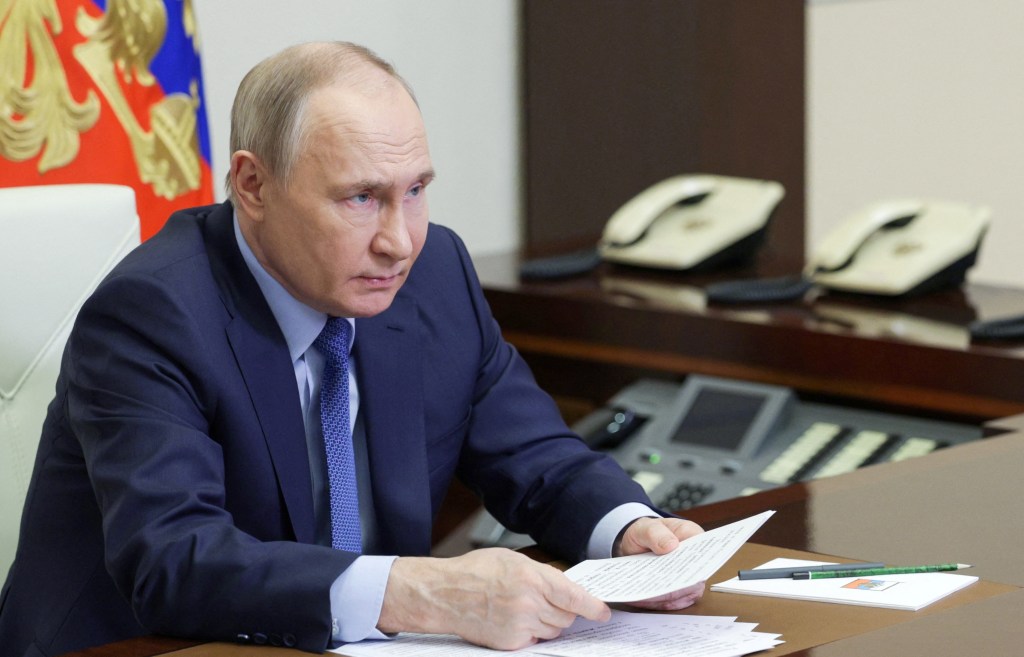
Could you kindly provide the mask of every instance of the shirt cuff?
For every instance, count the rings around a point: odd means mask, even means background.
[[[607,513],[598,523],[592,533],[587,546],[587,559],[600,559],[612,557],[614,544],[621,531],[634,521],[642,517],[658,517],[649,506],[635,502],[631,502],[616,507]]]
[[[332,584],[330,591],[330,602],[332,618],[332,639],[336,642],[347,643],[370,639],[384,639],[389,637],[375,628],[379,620],[388,578],[393,563],[397,557],[393,556],[361,555],[346,568]]]

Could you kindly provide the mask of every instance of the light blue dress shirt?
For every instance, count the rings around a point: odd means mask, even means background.
[[[324,522],[329,523],[329,498],[319,416],[319,388],[325,361],[313,344],[327,322],[327,316],[295,299],[262,267],[241,233],[236,215],[234,219],[235,237],[244,260],[257,282],[284,336],[292,361],[305,426],[313,487],[314,515],[317,520],[318,542],[329,545],[329,530],[325,532]],[[361,555],[331,584],[330,595],[335,641],[352,642],[370,638],[387,638],[377,627],[389,573],[396,556]],[[613,544],[621,529],[637,518],[653,516],[651,509],[639,503],[628,503],[614,509],[599,522],[588,542],[588,558],[606,558],[611,556]],[[350,418],[354,429],[359,407],[359,395],[354,362],[350,361]],[[369,486],[360,485],[360,507],[372,507],[369,499],[363,499],[369,492]],[[365,457],[356,444],[357,460]],[[355,323],[352,319],[352,335],[355,340]]]

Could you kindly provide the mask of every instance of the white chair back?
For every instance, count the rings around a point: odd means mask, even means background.
[[[120,185],[76,184],[0,188],[0,583],[4,580],[15,554],[22,510],[47,407],[53,397],[62,353],[76,315],[84,300],[117,262],[140,241],[134,190]]]

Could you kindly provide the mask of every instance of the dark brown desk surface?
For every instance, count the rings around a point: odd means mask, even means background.
[[[872,406],[885,405],[956,418],[984,421],[1024,413],[1024,342],[971,342],[967,328],[971,321],[1024,314],[1024,290],[981,285],[967,285],[904,300],[871,299],[862,296],[825,294],[806,300],[778,304],[706,305],[702,288],[712,282],[759,276],[756,266],[701,275],[647,271],[604,263],[592,274],[554,282],[524,282],[517,277],[518,259],[511,254],[474,258],[492,309],[507,338],[522,352],[544,387],[558,397],[586,397],[597,405],[643,374],[670,377],[699,373],[792,387],[802,393],[823,395]]]
[[[762,654],[831,657],[896,654],[907,657],[973,654],[986,656],[1020,654],[1024,633],[1019,620],[1024,616],[1024,561],[1019,557],[1024,530],[1024,514],[1019,513],[1019,503],[1024,497],[1024,418],[1012,418],[999,424],[1020,431],[942,451],[917,459],[868,467],[841,476],[785,487],[690,510],[687,515],[709,529],[770,508],[778,511],[712,580],[729,578],[737,568],[749,567],[796,549],[849,560],[879,560],[893,565],[950,561],[971,562],[982,581],[916,613],[709,592],[694,610],[698,613],[739,615],[742,621],[759,622],[762,631],[782,632],[788,643]],[[146,657],[178,650],[174,657],[210,657],[299,654],[292,651],[155,639],[124,643],[79,653],[78,657]]]

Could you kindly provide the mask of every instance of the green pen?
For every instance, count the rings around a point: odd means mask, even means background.
[[[811,579],[853,577],[865,577],[906,574],[952,571],[973,567],[969,564],[953,563],[938,564],[917,566],[857,569],[840,569],[811,572],[797,572],[792,575],[792,579]]]

